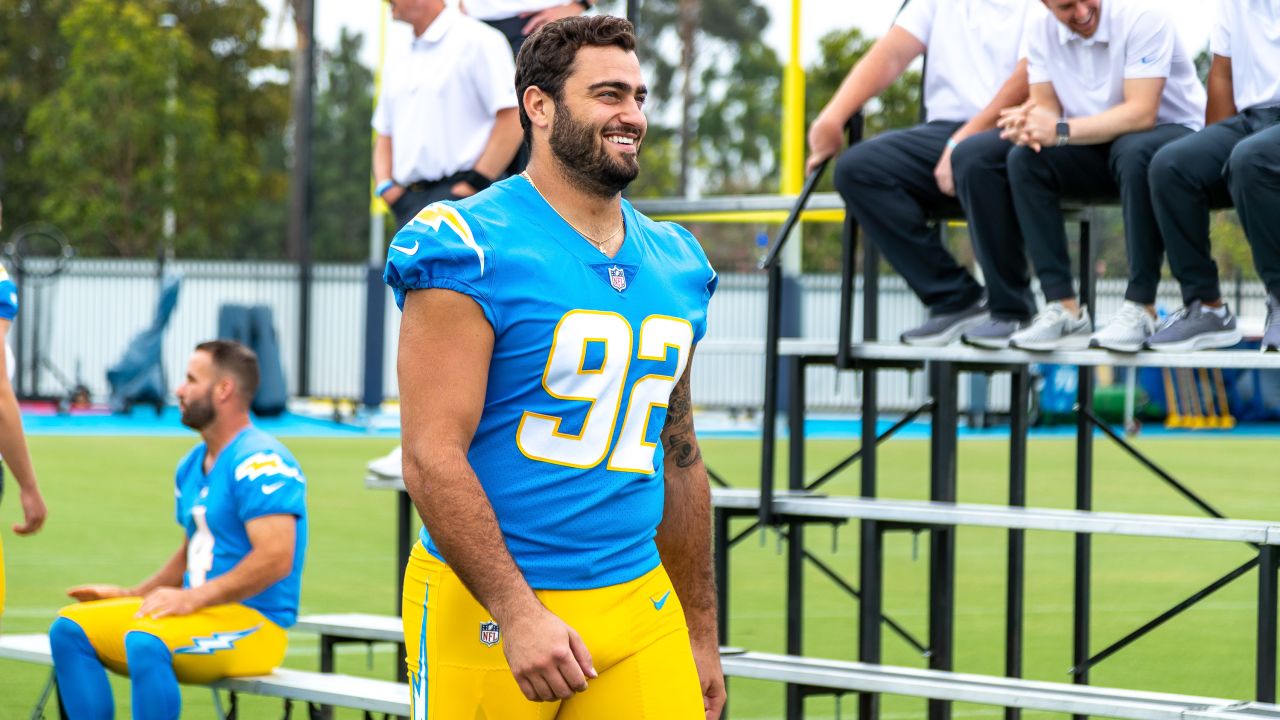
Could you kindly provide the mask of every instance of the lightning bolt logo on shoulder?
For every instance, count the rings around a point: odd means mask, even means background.
[[[442,224],[449,228],[461,241],[464,245],[474,251],[480,264],[480,273],[483,277],[485,266],[485,255],[483,249],[479,246],[469,225],[455,207],[441,203],[435,203],[424,208],[406,225],[406,229],[421,225],[427,226],[438,233]],[[400,245],[393,242],[391,248],[407,255],[414,255],[418,250],[418,242],[416,239],[412,245]]]
[[[234,473],[234,477],[236,481],[246,480],[253,481],[263,477],[282,477],[294,479],[305,482],[299,469],[286,462],[277,452],[258,452],[248,457],[237,466]]]

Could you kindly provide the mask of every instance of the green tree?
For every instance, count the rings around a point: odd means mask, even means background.
[[[0,0],[0,159],[4,160],[3,188],[14,225],[39,218],[60,225],[83,254],[152,254],[159,242],[166,187],[163,149],[168,136],[177,141],[174,206],[178,222],[177,251],[184,255],[261,256],[278,254],[267,217],[284,211],[268,207],[284,194],[283,130],[288,120],[287,89],[266,71],[285,67],[288,54],[262,49],[260,31],[266,14],[258,0],[106,0],[91,2]],[[176,108],[167,108],[169,75],[174,72]],[[158,27],[163,12],[177,15],[176,29]]]
[[[3,197],[6,213],[6,226],[10,231],[26,223],[39,219],[37,205],[44,190],[46,173],[31,163],[31,138],[26,129],[27,117],[32,106],[56,88],[66,65],[66,45],[58,31],[58,20],[74,4],[73,0],[0,0],[0,193]]]
[[[321,52],[320,89],[316,99],[313,170],[313,255],[320,261],[355,261],[367,257],[368,247],[372,137],[370,127],[372,113],[374,80],[372,71],[361,64],[358,57],[364,40],[360,35],[350,35],[344,28],[334,52]]]
[[[663,179],[674,178],[673,184],[659,186],[650,178],[644,190],[666,196],[683,195],[697,179],[704,195],[753,189],[776,172],[777,133],[763,130],[780,119],[779,93],[780,67],[775,53],[763,43],[763,32],[769,22],[769,12],[755,0],[646,0],[641,5],[636,29],[641,45],[638,51],[652,95],[647,111],[652,139],[668,142],[662,129],[670,130],[670,144],[650,158],[652,147],[646,140],[645,171]],[[623,0],[605,0],[602,10],[621,13],[624,8]],[[675,162],[670,171],[657,165],[669,159]]]
[[[112,3],[108,0],[85,0],[61,21],[61,30],[70,47],[68,71],[58,89],[33,107],[26,129],[34,138],[31,160],[58,181],[48,184],[39,204],[42,215],[75,238],[102,237],[104,245],[93,249],[126,256],[151,253],[160,236],[167,175],[164,160],[166,138],[172,133],[180,150],[182,173],[174,172],[175,199],[181,196],[184,246],[208,240],[206,235],[187,229],[200,227],[190,220],[209,211],[202,197],[217,197],[235,181],[233,168],[225,168],[227,148],[218,144],[214,131],[214,103],[210,92],[184,84],[173,89],[175,106],[168,108],[170,67],[190,68],[193,51],[184,34],[161,28],[150,11],[137,2]]]

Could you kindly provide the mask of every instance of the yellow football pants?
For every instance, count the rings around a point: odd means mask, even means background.
[[[633,581],[599,589],[568,591],[537,591],[541,603],[581,634],[599,677],[588,680],[589,689],[561,702],[531,702],[523,696],[509,668],[502,647],[501,628],[491,627],[492,619],[449,567],[415,544],[405,575],[403,613],[408,667],[415,720],[702,720],[704,713],[701,691],[682,607],[662,566]]]
[[[286,632],[257,611],[239,604],[227,604],[208,607],[190,615],[156,619],[135,617],[143,599],[130,597],[80,603],[64,607],[58,614],[78,624],[107,668],[121,674],[128,675],[125,642],[126,634],[133,631],[145,632],[160,638],[172,653],[175,673],[180,682],[205,684],[224,677],[268,674],[283,661],[287,644]]]

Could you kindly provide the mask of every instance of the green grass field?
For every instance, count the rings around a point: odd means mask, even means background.
[[[82,582],[134,583],[152,571],[176,548],[182,537],[172,518],[172,469],[192,440],[168,438],[37,437],[30,440],[52,516],[44,531],[34,538],[15,538],[9,529],[19,509],[12,491],[1,509],[9,594],[2,630],[10,633],[43,631],[64,601],[64,588]],[[311,542],[303,589],[302,612],[391,612],[397,586],[394,564],[394,496],[362,487],[363,465],[395,444],[389,440],[289,439],[309,478]],[[1255,575],[1250,574],[1101,665],[1093,672],[1096,684],[1244,699],[1252,693]],[[1093,645],[1099,649],[1246,559],[1251,551],[1244,545],[1100,536],[1095,542]],[[1274,458],[1275,440],[1217,436],[1141,440],[1140,446],[1230,517],[1261,519],[1280,517],[1280,496],[1267,458]],[[971,528],[958,532],[956,669],[972,672],[1002,672],[1005,531]],[[1026,650],[1026,676],[1066,682],[1070,658],[1072,541],[1068,534],[1029,533]],[[746,539],[733,551],[729,643],[769,652],[783,649],[784,564],[774,536]],[[1095,507],[1101,510],[1192,515],[1194,509],[1117,449],[1098,440]],[[896,532],[886,542],[886,611],[920,638],[926,637],[927,539]],[[856,651],[856,604],[813,571],[806,582],[807,655],[853,659]],[[1037,507],[1071,507],[1074,478],[1074,442],[1047,438],[1030,444],[1029,501]],[[1002,503],[1007,489],[1007,444],[995,440],[962,441],[959,461],[960,501]],[[924,441],[894,440],[881,447],[881,496],[914,499],[927,496],[928,446]],[[0,719],[25,718],[47,677],[47,669],[0,660]],[[757,483],[758,443],[719,439],[702,443],[710,466],[739,486]],[[735,720],[781,718],[782,687],[772,683],[733,680],[730,695]],[[823,527],[808,531],[808,547],[853,582],[857,576],[857,530],[851,525],[834,534]],[[391,678],[393,650],[349,647],[337,660],[340,672]],[[812,442],[809,464],[813,476],[853,449],[853,442]],[[317,642],[295,633],[286,664],[294,668],[317,668]],[[886,631],[885,652],[888,663],[924,666],[908,645]],[[885,698],[885,718],[922,718],[923,701],[907,698]],[[187,717],[212,717],[208,691],[188,688],[183,693]],[[242,718],[280,717],[278,702],[250,699],[242,703]],[[810,718],[836,717],[834,700],[812,697],[807,705]],[[854,494],[857,466],[827,486],[832,494]],[[999,717],[999,709],[961,705],[956,717]],[[116,682],[120,718],[128,716],[127,683]],[[853,717],[853,697],[843,703],[844,717]]]

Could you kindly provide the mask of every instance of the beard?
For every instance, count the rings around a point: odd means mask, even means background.
[[[567,108],[556,116],[549,139],[549,145],[568,179],[585,191],[601,197],[608,198],[615,196],[628,186],[638,175],[639,169],[638,161],[634,155],[625,156],[621,161],[611,157],[602,136],[596,127],[580,121]],[[620,126],[612,129],[636,135],[638,155],[640,140],[638,128],[627,126]]]
[[[202,398],[196,398],[189,401],[181,408],[181,422],[186,426],[195,430],[200,431],[211,425],[215,418],[215,412],[212,400],[212,389]]]

